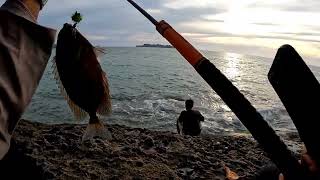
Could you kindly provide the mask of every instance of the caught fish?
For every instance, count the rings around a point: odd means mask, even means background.
[[[108,80],[106,74],[102,69],[99,63],[97,52],[92,44],[76,29],[76,25],[80,22],[82,18],[80,14],[76,12],[72,18],[76,23],[73,25],[66,23],[58,34],[58,39],[56,49],[56,56],[53,65],[54,65],[55,77],[58,81],[58,85],[70,108],[77,119],[82,119],[90,115],[89,124],[83,137],[83,141],[90,139],[96,136],[108,139],[111,139],[111,133],[107,130],[99,119],[97,115],[105,116],[111,114],[111,99],[109,89]],[[101,53],[101,49],[97,50]]]

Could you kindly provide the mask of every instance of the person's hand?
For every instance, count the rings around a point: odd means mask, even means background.
[[[309,172],[315,175],[320,173],[320,169],[317,165],[315,161],[306,153],[302,155],[302,160],[301,162],[303,166],[308,168]]]
[[[302,153],[304,154],[302,155],[300,163],[302,164],[302,166],[307,168],[309,172],[311,177],[319,177],[320,175],[320,169],[317,165],[315,161],[306,153]],[[285,180],[284,176],[281,174],[280,173],[279,180]]]

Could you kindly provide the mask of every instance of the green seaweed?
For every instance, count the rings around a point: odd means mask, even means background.
[[[78,23],[80,23],[82,21],[83,17],[80,13],[76,11],[71,17],[73,22],[74,22],[73,28],[74,27],[76,27]]]

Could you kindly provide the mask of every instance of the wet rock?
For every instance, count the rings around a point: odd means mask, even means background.
[[[189,177],[193,174],[194,170],[195,169],[187,168],[181,168],[183,169],[178,169],[178,174],[182,177]]]
[[[136,176],[131,179],[133,180],[142,180],[145,179],[140,176]]]
[[[194,173],[190,176],[190,179],[193,180],[200,179],[198,174]]]
[[[123,151],[127,152],[131,150],[132,149],[128,146],[124,146],[120,148],[120,151]]]
[[[153,147],[154,145],[154,139],[153,141],[152,137],[149,136],[145,139],[144,144],[144,149],[149,149]]]
[[[156,151],[159,153],[166,153],[167,152],[167,148],[163,146],[158,146],[160,147],[156,147]]]
[[[141,167],[145,164],[141,161],[137,161],[136,164],[137,167]]]
[[[130,136],[135,136],[133,137],[139,136],[140,132],[141,131],[135,130],[127,132],[126,131],[125,135]]]
[[[157,151],[153,148],[148,149],[143,151],[145,154],[150,155],[157,154]]]

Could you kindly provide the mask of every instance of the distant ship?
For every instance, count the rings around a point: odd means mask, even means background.
[[[146,47],[161,48],[173,48],[173,46],[169,45],[154,44],[144,44],[142,45],[138,45],[135,47]]]

